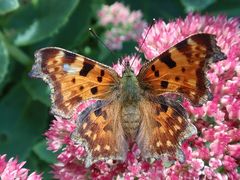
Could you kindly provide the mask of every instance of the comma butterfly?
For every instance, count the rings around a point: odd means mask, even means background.
[[[143,158],[153,158],[157,159],[163,156],[173,156],[183,161],[184,157],[180,147],[183,140],[196,133],[196,128],[190,123],[186,112],[180,104],[167,96],[169,94],[176,94],[186,98],[194,105],[200,105],[211,98],[207,81],[205,74],[210,63],[217,62],[226,58],[216,43],[215,36],[210,34],[201,33],[193,35],[180,42],[152,60],[144,64],[136,77],[133,72],[129,64],[127,64],[121,77],[110,67],[97,62],[85,57],[60,48],[52,47],[41,49],[35,53],[36,61],[30,74],[33,77],[41,78],[48,83],[52,91],[51,96],[53,105],[51,111],[54,114],[66,118],[71,118],[76,108],[83,102],[92,99],[97,101],[88,107],[78,115],[77,126],[76,130],[72,133],[72,139],[75,143],[83,145],[87,152],[85,164],[88,168],[92,163],[102,160],[112,159],[119,160],[124,160],[128,150],[129,142],[136,142],[141,150],[141,154]]]

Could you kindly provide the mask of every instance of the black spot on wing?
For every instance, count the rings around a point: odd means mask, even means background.
[[[181,70],[183,72],[183,74],[186,70],[183,66]]]
[[[160,104],[161,108],[162,111],[167,112],[168,109],[168,105],[164,104]]]
[[[76,81],[76,79],[74,77],[72,80],[72,83],[75,83]]]
[[[160,55],[159,59],[160,58],[159,60],[164,63],[170,68],[172,68],[176,67],[176,62],[171,58],[171,54],[167,51],[165,52],[161,55]]]
[[[64,56],[66,59],[70,59],[75,60],[75,59],[77,55],[73,53],[66,51],[64,51]]]
[[[91,87],[91,92],[93,95],[97,93],[98,91],[97,87],[93,87],[92,89]]]
[[[156,69],[154,64],[153,66],[152,64],[151,69],[154,73],[155,72],[155,68]]]
[[[94,111],[95,116],[99,117],[99,115],[100,117],[102,113],[102,109],[100,108]]]
[[[77,56],[77,55],[71,52],[65,51],[63,51],[64,53],[63,59],[62,59],[64,63],[68,64],[72,64],[75,60]]]
[[[97,81],[100,82],[102,82],[102,77],[100,76],[101,77],[97,77]]]
[[[94,113],[96,117],[102,116],[106,121],[107,115],[107,114],[105,110],[102,110],[102,108],[99,108],[95,110]]]
[[[80,86],[79,89],[82,90],[84,89],[84,86]]]
[[[159,77],[160,76],[159,71],[160,70],[158,70],[154,72],[155,77]]]
[[[87,75],[94,67],[94,65],[89,63],[90,62],[86,62],[86,60],[84,60],[82,69],[80,70],[79,74],[82,76],[87,76]]]
[[[175,48],[180,52],[186,56],[187,58],[191,58],[192,56],[192,50],[191,45],[188,44],[187,40],[186,40],[179,42],[176,46],[175,44]]]
[[[165,89],[167,88],[169,83],[167,82],[169,81],[161,81],[161,87]]]
[[[104,70],[101,70],[100,75],[103,76],[104,76],[105,72]]]

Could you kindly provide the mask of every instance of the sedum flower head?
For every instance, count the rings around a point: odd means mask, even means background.
[[[133,40],[134,40],[139,37],[143,30],[146,26],[146,22],[142,19],[142,15],[141,11],[132,11],[131,13],[130,9],[119,2],[115,2],[115,3],[109,6],[107,5],[103,5],[103,7],[99,10],[98,14],[99,24],[107,29],[104,36],[105,36],[105,42],[108,47],[113,50],[118,50],[122,48],[122,43],[126,41]]]
[[[23,167],[25,163],[25,162],[18,163],[18,160],[13,158],[10,158],[7,162],[6,157],[6,155],[0,155],[0,179],[3,180],[13,180],[17,179],[24,180],[41,180],[42,178],[43,177],[35,172],[34,172],[29,175],[29,170]]]
[[[184,19],[177,19],[168,23],[160,20],[156,23],[150,31],[141,49],[147,59],[152,59],[160,54],[175,44],[181,41],[191,35],[198,33],[207,33],[216,35],[217,42],[223,52],[227,55],[227,59],[212,65],[207,75],[211,83],[211,90],[213,94],[213,100],[208,102],[201,107],[193,107],[189,102],[185,101],[184,106],[195,120],[195,124],[198,129],[200,135],[186,141],[192,144],[185,153],[189,157],[184,164],[174,163],[174,165],[167,169],[167,177],[176,178],[203,177],[207,179],[232,179],[239,178],[240,176],[236,169],[238,167],[239,157],[237,154],[239,151],[239,137],[233,134],[239,134],[240,116],[240,78],[239,73],[240,59],[240,42],[239,19],[235,18],[229,19],[223,15],[215,17],[209,15],[203,16],[196,14],[190,14]],[[141,44],[147,32],[146,28],[139,42]]]
[[[219,16],[215,17],[210,15],[202,16],[198,14],[190,14],[184,19],[177,19],[168,23],[160,20],[152,27],[141,49],[147,59],[152,59],[175,44],[181,41],[190,35],[201,32],[215,34],[219,45],[227,56],[227,59],[212,65],[207,75],[211,83],[211,90],[214,96],[213,100],[208,102],[201,107],[193,107],[189,102],[185,101],[184,106],[189,112],[198,130],[198,135],[194,135],[183,143],[182,148],[187,160],[183,163],[176,161],[172,163],[164,163],[160,160],[150,163],[142,159],[140,155],[140,151],[136,145],[128,152],[126,160],[123,162],[112,161],[106,162],[97,162],[87,169],[84,167],[84,163],[80,160],[84,155],[85,151],[81,146],[77,146],[71,141],[70,136],[76,126],[76,119],[77,113],[83,110],[88,104],[81,105],[75,115],[71,120],[62,119],[58,117],[53,122],[49,130],[46,134],[49,147],[52,151],[63,150],[58,156],[58,163],[53,166],[53,172],[56,179],[82,179],[86,178],[99,179],[111,179],[115,177],[119,179],[181,179],[240,179],[239,170],[240,132],[239,126],[240,114],[239,110],[240,96],[239,92],[240,82],[240,41],[239,20],[234,18],[228,19],[224,16]],[[120,19],[112,18],[113,14],[118,12],[123,7],[121,17],[129,17],[128,11],[120,4],[115,3],[111,8],[108,6],[103,7],[105,13],[100,13],[101,18],[106,18],[100,22],[106,25],[111,23],[115,26],[117,24],[125,24]],[[136,75],[141,67],[140,58],[136,58],[133,64]],[[122,62],[113,66],[120,76],[124,68]],[[147,27],[139,40],[138,40],[141,45],[148,29]],[[127,56],[122,61],[132,61],[136,56]],[[114,10],[113,6],[120,6]]]

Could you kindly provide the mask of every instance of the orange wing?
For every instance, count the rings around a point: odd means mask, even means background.
[[[70,118],[73,113],[75,108],[83,101],[94,98],[95,99],[109,99],[113,93],[114,89],[118,86],[119,77],[116,72],[109,67],[92,60],[85,57],[68,51],[63,49],[51,47],[42,49],[36,52],[35,57],[36,57],[36,61],[29,75],[33,77],[41,78],[47,82],[50,86],[51,90],[51,96],[53,104],[52,109],[52,113],[59,115],[66,118]]]
[[[201,104],[211,97],[208,88],[208,82],[206,78],[205,74],[207,67],[210,63],[219,61],[225,59],[226,57],[220,50],[216,43],[215,36],[208,34],[196,34],[182,41],[163,53],[159,56],[150,62],[144,65],[139,74],[138,78],[140,85],[148,94],[152,96],[156,96],[160,95],[164,93],[176,93],[182,95],[187,98],[195,105]]]
[[[176,157],[180,162],[184,162],[184,155],[180,149],[182,141],[191,136],[197,133],[197,131],[194,125],[190,123],[186,112],[180,104],[173,101],[169,100],[163,96],[159,96],[149,101],[148,99],[143,100],[140,104],[140,109],[142,116],[142,121],[137,138],[137,143],[140,147],[143,158],[155,158],[157,159],[166,156]]]
[[[85,163],[86,167],[88,167],[92,164],[100,160],[106,160],[110,159],[117,160],[125,160],[126,154],[128,149],[128,145],[125,139],[124,133],[123,129],[121,125],[121,107],[119,103],[115,102],[110,103],[102,100],[98,100],[79,114],[77,122],[77,127],[72,136],[72,140],[77,144],[83,145],[87,151],[87,155]]]

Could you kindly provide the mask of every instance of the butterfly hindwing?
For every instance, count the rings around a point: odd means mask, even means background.
[[[41,78],[45,80],[50,86],[52,91],[51,95],[53,103],[52,110],[53,113],[67,118],[71,117],[75,109],[79,104],[81,102],[90,99],[100,99],[109,98],[112,93],[113,89],[117,82],[119,78],[116,72],[109,67],[104,65],[85,57],[63,49],[59,48],[51,48],[47,48],[41,49],[35,53],[36,61],[30,74],[31,76]]]
[[[182,106],[176,102],[169,100],[163,96],[159,96],[151,100],[144,99],[140,104],[140,109],[142,113],[142,123],[137,138],[137,142],[141,150],[143,158],[159,158],[162,156],[167,155],[176,156],[182,162],[184,158],[180,150],[180,148],[182,141],[194,134],[198,133],[197,132],[196,128],[189,122],[188,117],[186,112]]]
[[[208,88],[208,84],[205,73],[207,67],[210,63],[225,59],[226,57],[220,50],[216,43],[215,36],[208,34],[196,34],[182,41],[160,55],[150,62],[144,65],[139,74],[138,79],[141,87],[149,92],[152,96],[157,96],[164,93],[177,93],[187,98],[195,105],[201,104],[205,102],[206,100],[211,98]]]
[[[72,133],[72,138],[76,144],[82,144],[85,148],[87,152],[86,163],[85,161],[87,167],[93,163],[99,160],[106,160],[111,159],[120,160],[124,160],[125,158],[128,146],[124,136],[124,132],[121,125],[120,116],[120,103],[101,101],[103,100],[98,100],[79,114],[77,123],[77,127],[73,134]]]

